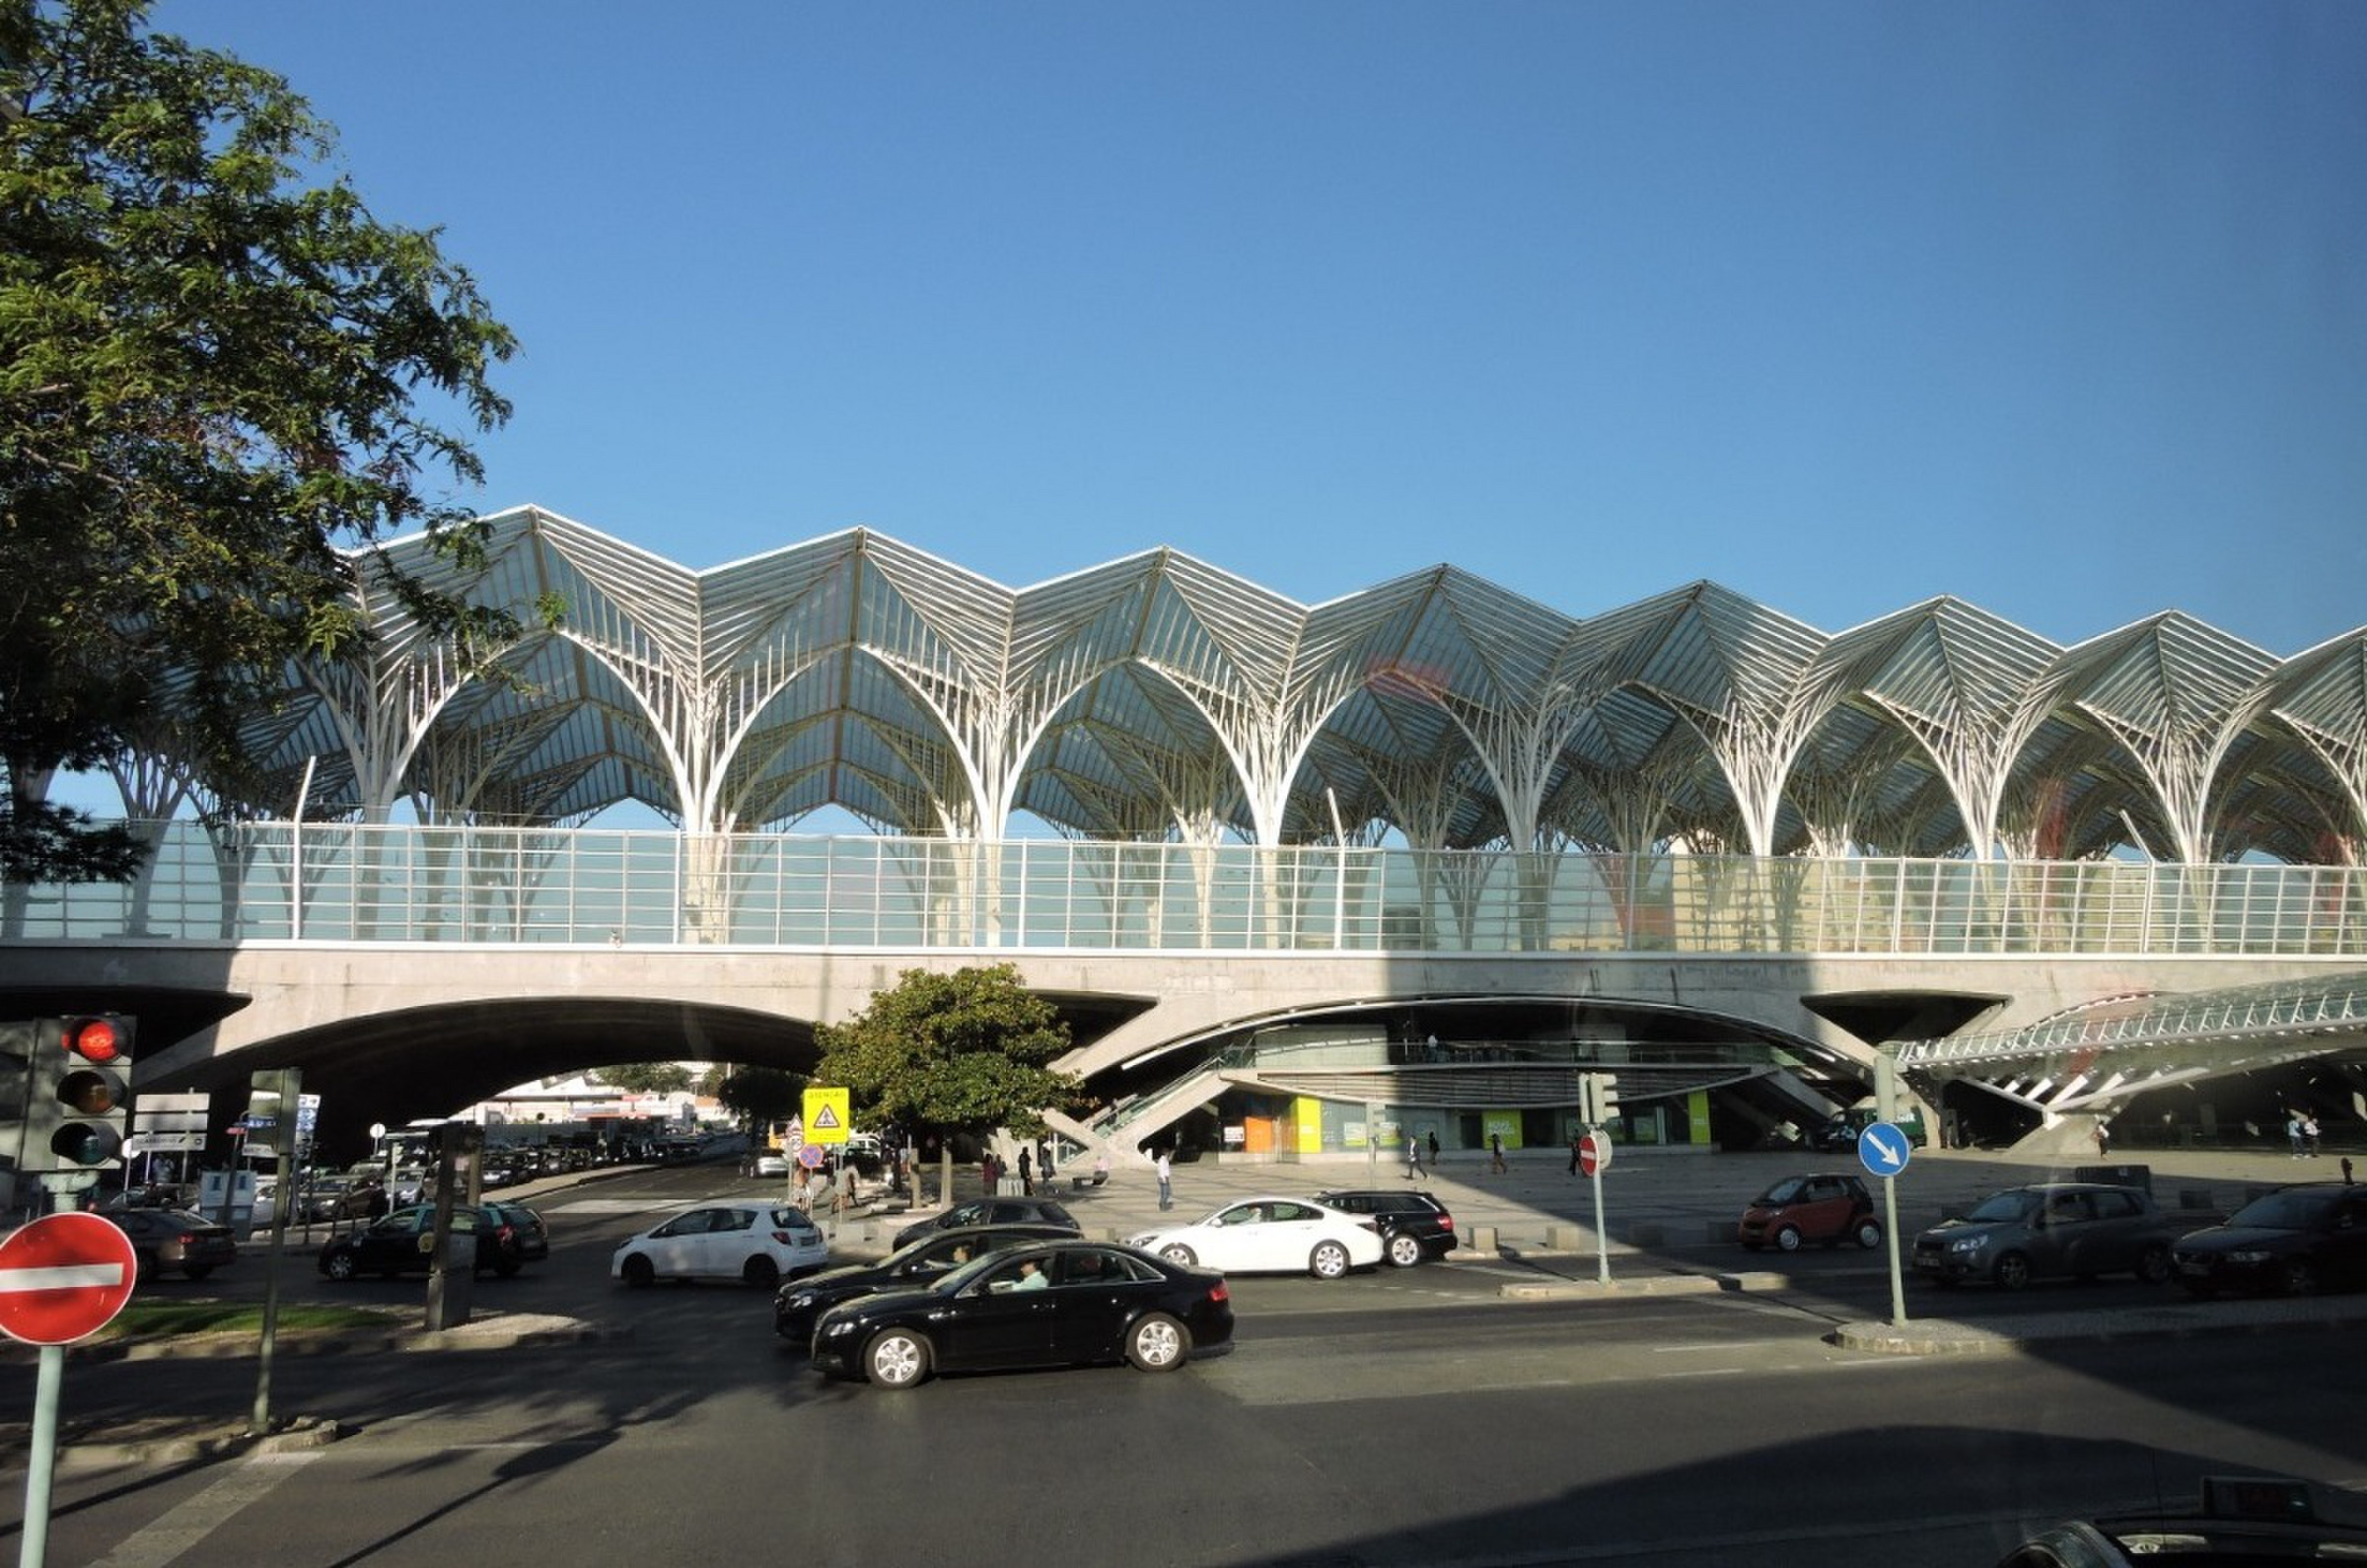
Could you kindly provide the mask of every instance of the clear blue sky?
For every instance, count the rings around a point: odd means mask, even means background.
[[[2367,14],[2363,4],[1420,3],[701,3],[171,0],[159,25],[282,71],[342,133],[342,162],[382,218],[443,230],[525,347],[501,379],[517,416],[485,442],[484,511],[534,502],[698,568],[864,524],[1016,587],[1166,543],[1303,602],[1323,601],[1445,560],[1582,616],[1707,577],[1829,631],[1952,592],[2065,643],[2178,607],[2283,656],[2367,621]]]

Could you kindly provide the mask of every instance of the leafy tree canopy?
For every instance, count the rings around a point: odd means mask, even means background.
[[[1073,1105],[1080,1090],[1076,1079],[1046,1066],[1070,1049],[1069,1032],[1051,1004],[1024,988],[1014,965],[969,966],[945,975],[909,968],[858,1016],[840,1025],[817,1027],[821,1055],[814,1082],[849,1088],[860,1125],[894,1122],[912,1128],[981,1135],[1003,1125],[1027,1137],[1043,1131],[1042,1109]]]
[[[681,1064],[668,1062],[613,1065],[597,1068],[591,1076],[604,1085],[631,1093],[659,1095],[670,1095],[690,1089],[694,1081],[691,1072]]]
[[[388,601],[473,659],[517,636],[511,616],[466,604],[388,564],[381,540],[420,532],[455,568],[482,560],[484,527],[443,487],[483,478],[468,433],[497,428],[510,410],[487,377],[516,347],[464,269],[443,258],[434,233],[380,223],[342,177],[307,183],[333,156],[333,133],[280,76],[148,29],[148,0],[0,0],[0,648],[1,872],[16,881],[119,878],[137,863],[123,839],[93,838],[88,821],[41,801],[53,769],[92,766],[172,718],[179,752],[225,798],[247,777],[239,722],[280,685],[290,657],[338,658],[365,638],[365,594]]]
[[[760,1124],[798,1114],[806,1082],[802,1076],[777,1069],[735,1065],[717,1083],[711,1092],[726,1107],[747,1123]]]

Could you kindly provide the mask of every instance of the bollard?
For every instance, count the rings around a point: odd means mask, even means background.
[[[1546,1234],[1547,1249],[1554,1251],[1573,1252],[1585,1249],[1589,1233],[1582,1227],[1569,1224],[1553,1224],[1548,1226]]]
[[[1473,1225],[1470,1232],[1471,1248],[1482,1255],[1491,1256],[1498,1254],[1500,1247],[1498,1227],[1489,1224]]]

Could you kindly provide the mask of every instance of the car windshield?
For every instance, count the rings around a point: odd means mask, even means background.
[[[2017,1189],[1994,1194],[1984,1199],[1965,1217],[1972,1222],[2019,1221],[2026,1218],[2037,1204],[2038,1194],[2027,1190]]]
[[[1761,1193],[1754,1202],[1764,1205],[1777,1205],[1791,1203],[1799,1198],[1806,1184],[1807,1177],[1795,1176],[1778,1181]]]
[[[2303,1191],[2281,1191],[2259,1198],[2236,1211],[2227,1223],[2232,1227],[2253,1227],[2270,1229],[2308,1229],[2318,1224],[2334,1198],[2331,1193]]]

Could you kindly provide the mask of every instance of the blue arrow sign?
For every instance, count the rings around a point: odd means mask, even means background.
[[[1910,1157],[1910,1145],[1906,1134],[1897,1125],[1885,1122],[1875,1122],[1867,1126],[1859,1135],[1857,1149],[1861,1164],[1869,1174],[1879,1177],[1895,1176],[1907,1167]]]

